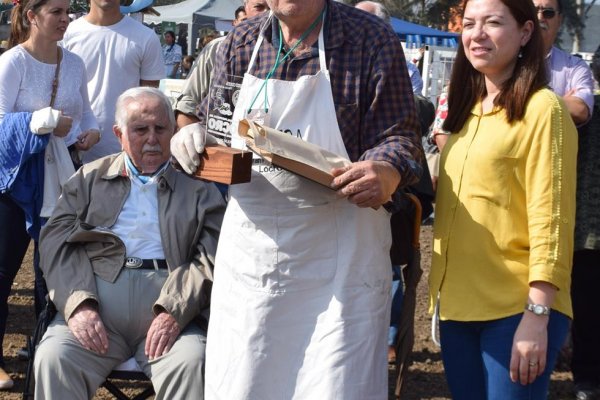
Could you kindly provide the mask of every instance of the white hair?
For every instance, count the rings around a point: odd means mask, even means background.
[[[169,119],[170,128],[174,130],[175,126],[175,118],[169,98],[157,88],[141,86],[143,87],[136,87],[128,89],[118,97],[116,104],[115,123],[120,129],[124,130],[127,125],[129,116],[127,110],[127,105],[134,100],[136,102],[145,97],[153,97],[158,99],[163,107],[165,112]]]
[[[355,7],[357,7],[360,5],[368,6],[373,11],[367,11],[378,17],[390,25],[391,21],[390,18],[391,18],[390,14],[386,7],[382,3],[374,1],[362,1],[357,3]]]

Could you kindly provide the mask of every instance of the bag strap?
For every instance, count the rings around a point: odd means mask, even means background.
[[[56,66],[54,78],[52,84],[52,90],[50,103],[50,107],[53,108],[54,105],[59,83],[60,65],[61,64],[62,54],[60,46],[57,46],[57,64]]]

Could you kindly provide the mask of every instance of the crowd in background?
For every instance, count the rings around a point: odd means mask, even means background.
[[[132,355],[152,380],[158,397],[279,399],[310,398],[387,399],[387,361],[395,363],[406,260],[394,256],[415,210],[406,211],[406,193],[415,194],[434,223],[433,256],[429,282],[430,313],[440,342],[445,373],[453,399],[546,399],[551,372],[568,337],[572,343],[573,399],[600,399],[600,326],[594,293],[600,274],[600,96],[594,96],[594,80],[600,83],[600,46],[590,65],[554,46],[563,19],[562,0],[466,0],[463,5],[463,29],[449,84],[435,106],[422,95],[423,83],[418,66],[405,58],[384,6],[367,0],[354,8],[329,0],[317,0],[298,5],[282,0],[246,0],[235,12],[232,33],[203,36],[196,55],[187,55],[187,34],[164,31],[162,45],[154,31],[120,12],[118,0],[91,0],[88,15],[70,22],[68,0],[17,0],[11,16],[11,35],[0,56],[0,167],[0,347],[5,334],[10,289],[32,239],[34,246],[36,316],[44,308],[48,294],[59,310],[36,358],[37,397],[64,397],[76,387],[80,396],[92,395],[115,365]],[[329,189],[254,159],[251,183],[216,189],[175,172],[170,165],[171,155],[188,175],[196,172],[204,146],[217,142],[205,129],[216,99],[231,106],[231,120],[250,119],[283,130],[288,129],[350,161],[334,171]],[[135,292],[127,285],[139,279],[136,271],[158,275],[139,280],[155,289],[128,310],[149,312],[134,330],[122,321],[112,293]],[[166,98],[153,89],[164,79],[186,79],[172,110],[164,110]],[[65,387],[59,385],[84,362],[98,367]],[[0,391],[14,386],[0,351]],[[205,364],[207,368],[192,376],[172,365]],[[244,150],[245,143],[234,130],[224,142]],[[182,349],[188,339],[201,356],[189,359]],[[184,223],[171,204],[194,209]],[[234,75],[240,92],[222,93]],[[103,260],[125,259],[110,268]],[[184,392],[186,381],[201,389]],[[260,383],[275,376],[272,386]],[[95,198],[119,207],[105,207]]]

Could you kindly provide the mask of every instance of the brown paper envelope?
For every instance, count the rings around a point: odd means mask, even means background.
[[[244,119],[239,122],[238,134],[245,139],[248,147],[262,158],[275,165],[329,187],[334,177],[329,173],[332,169],[351,165],[351,161],[318,146],[283,132]]]

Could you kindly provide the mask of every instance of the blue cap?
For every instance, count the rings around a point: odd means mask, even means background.
[[[120,9],[121,13],[124,14],[131,13],[135,13],[140,11],[148,7],[152,6],[154,0],[133,0],[133,2],[128,6],[121,6]]]

